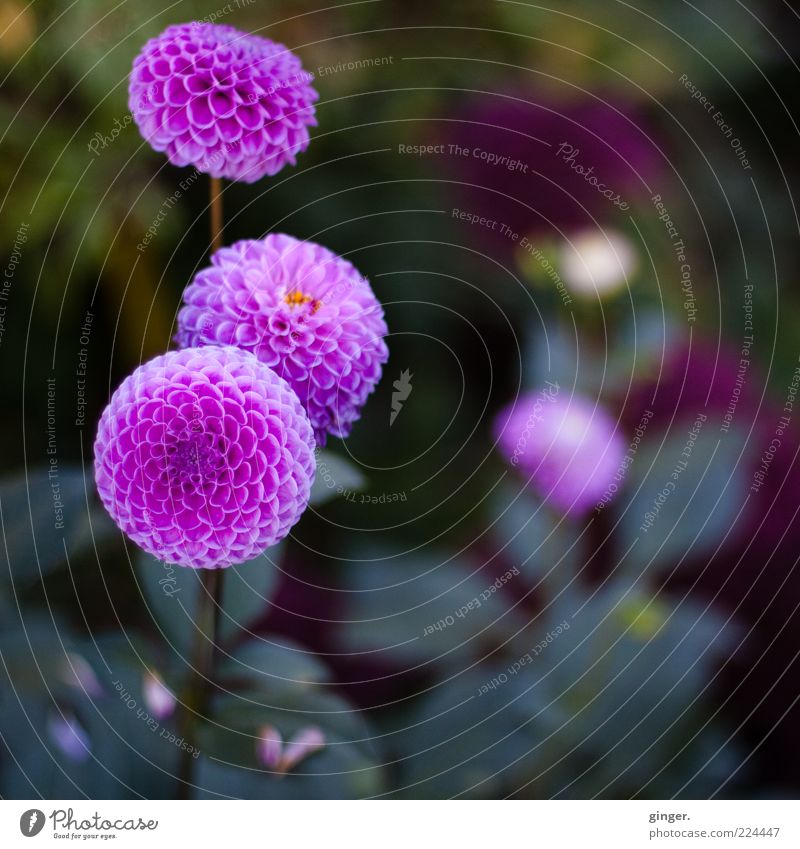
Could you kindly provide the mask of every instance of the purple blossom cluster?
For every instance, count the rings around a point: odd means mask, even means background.
[[[494,434],[500,449],[512,467],[518,468],[540,495],[565,513],[576,516],[582,515],[600,501],[616,474],[625,454],[626,446],[612,418],[595,404],[579,396],[566,397],[558,391],[558,384],[551,384],[539,390],[523,394],[499,412],[494,423]]]
[[[318,442],[324,443],[327,434],[346,438],[365,401],[378,382],[389,352],[383,338],[388,334],[381,307],[366,279],[348,262],[322,246],[275,233],[260,241],[244,240],[214,253],[211,266],[201,271],[185,291],[183,307],[179,313],[177,341],[180,346],[223,345],[233,344],[252,352],[289,382],[306,408]]]
[[[308,127],[316,125],[314,103],[318,96],[309,83],[313,76],[303,70],[299,58],[281,44],[225,26],[208,23],[193,23],[170,26],[161,35],[148,41],[134,61],[129,83],[129,108],[145,140],[157,151],[165,152],[172,165],[180,166],[194,165],[202,173],[250,183],[296,162],[296,154],[305,150],[309,143]]]
[[[185,350],[167,353],[137,368],[116,390],[101,417],[95,442],[96,481],[100,498],[117,525],[139,546],[160,559],[196,568],[217,568],[250,560],[286,535],[306,508],[315,471],[313,433],[299,399],[284,380],[250,354],[233,347]]]
[[[388,355],[383,312],[368,283],[349,263],[321,246],[274,234],[260,241],[247,240],[217,251],[186,291],[176,339],[182,348],[139,366],[114,393],[100,419],[95,444],[95,476],[101,500],[118,526],[140,547],[161,559],[194,568],[219,568],[250,560],[287,535],[307,506],[315,470],[315,447],[329,433],[346,437],[378,380]],[[134,61],[129,88],[131,112],[145,139],[176,165],[190,165],[212,176],[250,182],[276,173],[308,145],[317,96],[297,57],[281,45],[210,22],[174,25],[147,43]]]

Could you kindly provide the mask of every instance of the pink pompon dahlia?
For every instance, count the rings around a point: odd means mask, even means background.
[[[100,498],[117,525],[140,547],[164,561],[195,568],[220,568],[250,560],[287,535],[306,507],[315,470],[313,434],[305,412],[288,384],[252,355],[234,347],[193,349],[170,352],[141,365],[117,388],[101,417],[95,442],[95,475]]]
[[[523,394],[499,413],[494,422],[494,435],[501,450],[511,465],[520,469],[543,498],[567,514],[580,515],[599,503],[607,501],[616,490],[616,482],[626,450],[622,437],[616,432],[615,423],[603,410],[587,399],[562,396],[557,383],[549,383],[540,390]]]
[[[319,443],[324,444],[326,433],[346,437],[366,400],[379,380],[389,354],[383,337],[388,333],[382,309],[366,279],[348,262],[322,246],[280,234],[270,234],[263,241],[243,240],[212,255],[212,265],[198,273],[184,293],[184,305],[179,313],[176,340],[181,347],[209,345],[236,345],[251,352],[288,381],[305,407]]]
[[[281,170],[288,163],[294,164],[296,154],[305,150],[309,142],[308,126],[316,126],[314,106],[318,94],[310,85],[313,75],[303,70],[299,58],[282,45],[228,26],[205,23],[171,25],[161,35],[148,41],[135,59],[129,81],[129,109],[142,134],[155,150],[165,152],[173,166],[193,165],[202,173],[250,183]]]

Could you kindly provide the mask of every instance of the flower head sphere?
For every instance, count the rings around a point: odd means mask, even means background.
[[[502,451],[512,466],[519,468],[541,495],[565,513],[580,516],[607,496],[616,492],[615,480],[625,455],[625,444],[615,429],[615,423],[606,413],[588,400],[574,396],[570,398],[558,393],[558,384],[548,384],[540,390],[524,394],[498,414],[494,423],[494,434]]]
[[[137,545],[162,560],[196,568],[217,568],[247,561],[287,535],[306,507],[315,470],[313,433],[297,397],[286,382],[250,354],[233,347],[182,350],[166,353],[138,367],[116,390],[101,417],[95,442],[95,473],[100,499],[116,523]]]
[[[314,103],[319,94],[309,85],[312,75],[304,71],[297,56],[282,45],[257,36],[246,34],[232,27],[207,23],[170,25],[161,35],[148,41],[134,61],[129,83],[129,107],[140,132],[155,150],[165,152],[173,166],[193,165],[203,173],[249,183],[278,172],[288,163],[294,164],[296,154],[305,150],[309,142],[308,127],[316,125]]]
[[[289,382],[304,404],[319,444],[323,444],[327,433],[347,437],[365,402],[377,383],[389,354],[383,337],[388,333],[382,310],[367,280],[348,262],[322,246],[280,234],[270,234],[262,241],[244,240],[214,253],[211,266],[200,272],[184,292],[184,305],[179,313],[176,340],[181,347],[208,345],[236,345],[252,352]]]

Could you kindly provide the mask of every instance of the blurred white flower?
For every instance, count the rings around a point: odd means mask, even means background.
[[[602,297],[616,292],[629,284],[639,265],[639,259],[632,241],[620,232],[608,230],[591,230],[579,232],[563,243],[559,251],[558,268],[568,290],[577,297]]]

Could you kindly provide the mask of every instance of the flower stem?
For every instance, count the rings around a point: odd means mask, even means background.
[[[208,569],[201,572],[202,587],[196,613],[196,623],[198,630],[194,640],[188,680],[182,701],[182,710],[179,720],[179,735],[187,745],[182,749],[178,775],[179,783],[178,798],[183,799],[189,798],[195,759],[189,749],[190,745],[194,751],[199,751],[196,737],[197,721],[202,719],[207,708],[214,672],[220,616],[222,608],[222,597],[224,569]]]
[[[209,184],[210,236],[211,251],[215,252],[223,246],[223,212],[222,189],[222,178],[211,177]]]
[[[195,635],[187,683],[182,701],[183,706],[178,722],[179,737],[187,744],[181,751],[178,775],[178,799],[189,799],[195,760],[188,748],[199,751],[196,738],[197,720],[201,719],[207,707],[213,679],[222,602],[224,568],[201,570],[202,589],[200,593],[196,615],[197,634]],[[212,253],[223,246],[223,217],[222,182],[220,178],[211,177],[209,184],[209,234]]]

